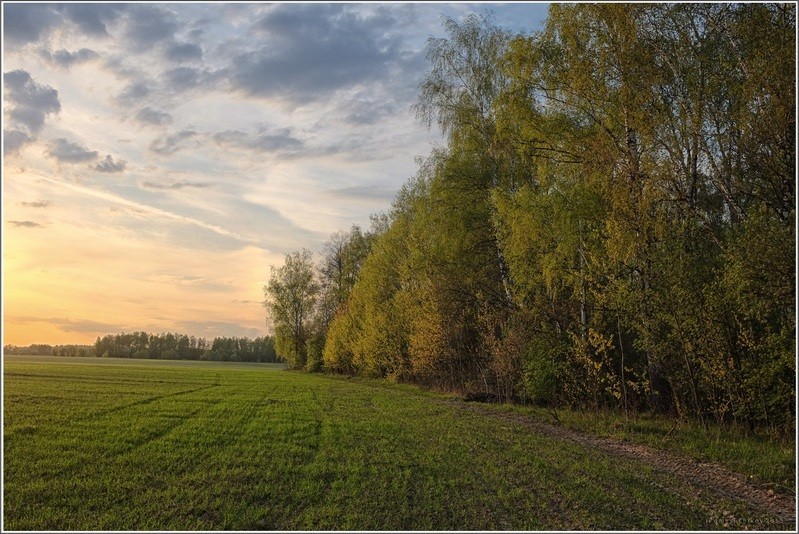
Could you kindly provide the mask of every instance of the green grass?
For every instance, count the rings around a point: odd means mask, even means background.
[[[274,366],[211,363],[19,357],[4,358],[4,530],[481,530],[636,529],[703,530],[722,528],[707,511],[708,503],[682,483],[639,463],[612,458],[570,443],[539,435],[523,425],[440,402],[446,397],[412,387],[378,381],[285,372]],[[742,514],[735,503],[712,503]]]
[[[625,419],[623,415],[610,412],[593,413],[559,409],[556,411],[559,423],[570,429],[646,445],[692,458],[701,462],[716,462],[734,471],[746,475],[754,481],[781,493],[795,494],[796,452],[795,439],[789,440],[771,435],[766,431],[752,432],[710,424],[706,429],[696,422],[671,420],[647,414]],[[552,412],[545,409],[515,406],[500,408],[534,415],[546,421],[553,422]]]

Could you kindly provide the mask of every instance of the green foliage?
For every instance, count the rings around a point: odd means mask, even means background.
[[[548,406],[622,410],[627,418],[649,410],[686,420],[749,427],[770,427],[790,437],[795,429],[795,6],[776,4],[552,4],[544,31],[514,36],[495,27],[490,18],[444,19],[447,36],[428,41],[429,72],[422,80],[417,112],[422,122],[439,125],[448,141],[420,163],[419,175],[400,192],[345,299],[338,299],[324,350],[325,367],[346,373],[398,378],[448,390],[484,392],[502,400],[525,400]]]
[[[266,299],[264,304],[270,315],[275,331],[275,348],[278,355],[291,367],[297,369],[304,369],[308,362],[308,341],[311,335],[309,324],[313,316],[319,287],[315,277],[311,251],[305,250],[298,252],[294,252],[286,255],[284,265],[279,268],[272,266],[270,281],[264,289]]]
[[[60,345],[52,346],[48,344],[32,344],[28,346],[17,346],[8,344],[3,346],[3,354],[16,355],[47,355],[77,357],[85,357],[94,356],[94,347],[90,345]]]
[[[152,359],[196,360],[260,362],[279,362],[274,347],[274,339],[268,336],[253,339],[233,337],[216,337],[210,343],[204,338],[172,333],[152,334],[145,332],[135,332],[133,333],[108,334],[102,337],[98,337],[91,351],[87,350],[86,355],[102,355],[102,357]]]

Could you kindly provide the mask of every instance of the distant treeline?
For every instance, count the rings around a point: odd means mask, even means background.
[[[11,355],[46,355],[72,357],[81,357],[94,356],[94,347],[91,345],[57,345],[53,346],[48,344],[32,344],[28,346],[17,346],[8,344],[4,346],[4,353]]]
[[[216,337],[210,342],[205,338],[172,333],[153,334],[145,332],[111,334],[98,338],[93,345],[61,345],[35,344],[23,347],[8,345],[4,347],[5,354],[16,355],[41,355],[90,357],[218,361],[249,362],[278,362],[282,360],[276,356],[273,338],[268,336],[251,339],[244,337]]]

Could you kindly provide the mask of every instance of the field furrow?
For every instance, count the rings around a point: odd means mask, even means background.
[[[690,480],[647,463],[540,428],[528,420],[470,406],[412,387],[376,381],[277,371],[274,367],[227,364],[189,366],[148,363],[109,364],[91,360],[65,365],[17,358],[5,360],[4,530],[495,530],[622,529],[705,530],[764,526],[775,529],[792,529],[789,518],[772,518],[710,491],[697,493]]]

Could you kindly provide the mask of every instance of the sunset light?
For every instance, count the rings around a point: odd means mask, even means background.
[[[386,210],[398,188],[416,172],[415,156],[425,155],[440,136],[417,121],[412,110],[423,69],[426,38],[441,34],[441,15],[458,17],[493,9],[498,23],[534,28],[545,17],[546,5],[509,6],[472,4],[73,4],[51,5],[4,3],[3,344],[92,343],[97,336],[122,331],[174,331],[199,336],[234,335],[255,337],[267,333],[262,291],[272,265],[281,263],[286,252],[304,247],[317,252],[330,234],[357,224],[368,229],[369,215]]]

